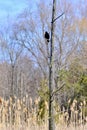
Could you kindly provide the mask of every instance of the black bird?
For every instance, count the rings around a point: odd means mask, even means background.
[[[44,36],[47,41],[48,43],[49,41],[49,37],[50,39],[49,33],[46,31]]]

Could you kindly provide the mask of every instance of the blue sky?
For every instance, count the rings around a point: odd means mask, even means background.
[[[39,1],[37,0],[0,0],[0,24],[3,24],[1,23],[6,22],[7,17],[12,18],[14,18],[19,14],[26,8],[28,7],[26,6],[30,6],[30,8],[34,7],[36,1]]]
[[[0,24],[1,26],[4,22],[5,24],[7,19],[8,21],[8,18],[12,20],[13,18],[14,20],[16,16],[22,12],[25,8],[30,7],[30,9],[34,9],[35,7],[36,2],[39,2],[41,0],[0,0]],[[78,0],[72,0],[77,3]],[[42,0],[45,1],[47,0]]]
[[[14,16],[21,12],[24,8],[26,8],[27,5],[26,0],[0,0],[0,22],[4,20],[7,16]]]

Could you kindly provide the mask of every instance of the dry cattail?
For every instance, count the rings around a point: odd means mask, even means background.
[[[75,98],[73,102],[76,103],[77,103],[77,100]]]
[[[83,103],[84,107],[86,105],[86,101],[84,99]]]
[[[2,103],[2,98],[0,96],[0,106]]]
[[[71,101],[71,100],[70,98],[68,101],[68,105]]]
[[[32,98],[31,97],[29,98],[30,106],[32,106]]]
[[[38,105],[39,101],[38,103],[38,99],[35,99],[35,105]]]
[[[49,102],[45,101],[45,105],[48,111],[49,108],[48,103]]]
[[[83,103],[81,101],[80,105],[83,106]]]

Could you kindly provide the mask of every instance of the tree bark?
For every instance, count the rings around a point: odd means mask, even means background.
[[[54,119],[54,112],[53,108],[54,110],[53,105],[53,96],[52,96],[54,85],[53,87],[54,83],[53,85],[54,80],[53,82],[54,78],[53,80],[53,58],[54,44],[54,26],[55,28],[54,23],[55,9],[56,4],[56,0],[53,0],[52,16],[51,29],[51,34],[50,49],[50,59],[49,63],[50,61],[49,66],[49,130],[54,130],[55,129],[55,125],[53,124],[55,124]]]

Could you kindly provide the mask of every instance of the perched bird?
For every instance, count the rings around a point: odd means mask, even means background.
[[[49,37],[50,39],[49,33],[46,31],[44,36],[47,41],[48,43],[49,41]]]

